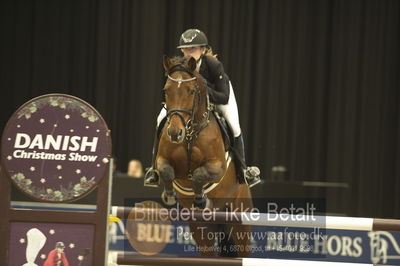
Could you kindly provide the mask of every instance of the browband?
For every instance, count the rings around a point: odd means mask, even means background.
[[[169,70],[168,75],[174,74],[173,73],[178,71],[182,72],[186,72],[187,73],[193,77],[194,76],[193,72],[184,67],[183,65],[179,64],[177,65],[176,65]]]

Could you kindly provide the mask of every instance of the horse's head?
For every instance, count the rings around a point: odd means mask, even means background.
[[[200,102],[200,88],[199,84],[201,77],[196,71],[196,61],[194,58],[176,57],[171,59],[164,56],[164,66],[167,77],[168,77],[163,90],[165,94],[165,100],[167,111],[167,135],[172,143],[182,143],[185,138],[187,132],[191,127],[194,121],[196,112],[198,111]]]

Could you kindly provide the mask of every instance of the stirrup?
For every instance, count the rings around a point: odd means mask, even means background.
[[[256,185],[261,182],[260,176],[260,172],[259,168],[255,166],[250,166],[252,167],[247,167],[247,168],[243,170],[246,184],[250,187],[248,188],[250,188]]]
[[[151,167],[146,173],[144,179],[144,186],[149,187],[158,187],[159,185],[159,174],[158,170],[156,170]]]

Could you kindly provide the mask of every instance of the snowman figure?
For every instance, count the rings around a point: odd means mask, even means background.
[[[26,263],[22,266],[38,266],[35,263],[36,258],[38,254],[45,244],[45,243],[47,239],[45,235],[38,229],[36,228],[31,228],[27,233],[27,238],[26,257],[27,263]]]

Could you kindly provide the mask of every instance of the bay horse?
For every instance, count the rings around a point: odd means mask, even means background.
[[[161,134],[156,160],[156,168],[159,172],[161,181],[164,186],[163,198],[164,202],[170,205],[175,204],[177,199],[181,206],[188,208],[194,207],[200,209],[207,207],[225,211],[232,211],[236,208],[244,208],[248,211],[253,208],[253,204],[250,190],[247,184],[239,184],[236,174],[234,163],[230,163],[226,158],[225,146],[221,131],[215,117],[212,113],[207,91],[206,82],[196,70],[196,62],[194,58],[179,57],[169,58],[164,56],[164,67],[167,78],[164,88],[165,100],[167,112],[167,120]],[[240,250],[236,250],[235,254],[245,258],[249,253],[249,238],[239,239],[238,234],[251,231],[251,227],[240,225],[215,225],[195,223],[189,223],[192,235],[198,246],[201,254],[205,256],[214,256],[218,250],[213,249],[216,240],[207,238],[208,233],[229,232],[232,237],[230,244],[241,245]]]

